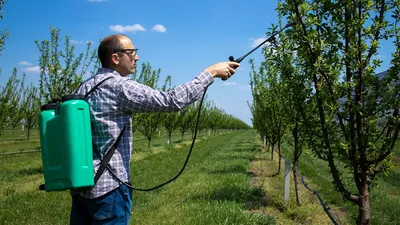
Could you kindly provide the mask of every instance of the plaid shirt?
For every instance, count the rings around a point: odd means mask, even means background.
[[[101,68],[96,75],[85,81],[82,84],[75,92],[75,94],[85,94],[97,84],[101,81],[111,76],[113,78],[106,81],[90,94],[88,101],[91,110],[92,132],[93,143],[95,148],[103,155],[110,149],[120,134],[126,123],[125,130],[118,146],[109,163],[111,169],[116,176],[121,180],[125,182],[130,182],[129,167],[132,150],[132,122],[131,117],[132,113],[141,112],[177,111],[200,99],[206,87],[213,83],[213,76],[206,70],[201,73],[191,81],[179,86],[168,92],[162,92],[141,84],[127,77],[121,76],[117,71]],[[93,188],[77,191],[81,196],[87,198],[94,198],[99,197],[117,188],[121,183],[106,169],[96,184]],[[100,165],[100,161],[98,155],[94,152],[93,157],[94,172],[96,173]],[[76,194],[75,190],[72,194]]]

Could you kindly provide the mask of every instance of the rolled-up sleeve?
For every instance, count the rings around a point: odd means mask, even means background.
[[[200,99],[206,88],[215,81],[212,76],[206,69],[192,80],[176,87],[170,91],[159,91],[130,79],[124,80],[121,84],[119,92],[119,96],[122,108],[126,111],[131,112],[152,112],[173,111],[177,111]]]

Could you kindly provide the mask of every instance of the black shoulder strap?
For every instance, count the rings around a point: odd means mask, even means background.
[[[99,86],[106,81],[114,77],[109,77],[107,78],[106,78],[97,84],[90,90],[89,91],[89,92],[85,94],[85,98],[86,98]]]
[[[120,141],[126,127],[129,122],[129,121],[127,122],[123,128],[117,139],[111,148],[101,160],[101,163],[99,168],[97,172],[96,173],[94,180],[94,184],[96,184],[102,174],[106,168],[114,153]]]
[[[126,127],[129,122],[125,124],[125,125],[114,144],[113,145],[109,151],[107,151],[106,155],[102,158],[99,152],[97,152],[93,144],[94,151],[98,154],[101,161],[100,167],[96,173],[94,180],[94,184],[96,184],[100,177],[103,173],[111,159],[120,141]],[[98,87],[107,80],[108,80],[114,77],[110,77],[106,78],[94,86],[85,96],[86,99],[97,87]]]

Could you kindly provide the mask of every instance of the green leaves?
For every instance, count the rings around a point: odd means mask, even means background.
[[[164,113],[142,113],[134,115],[134,121],[136,121],[134,129],[138,129],[148,140],[148,149],[150,149],[150,144],[153,137],[156,133],[159,127],[164,119]],[[137,80],[140,83],[148,86],[154,89],[158,89],[158,83],[161,71],[161,69],[153,70],[150,63],[142,63],[142,70]],[[168,76],[162,89],[166,89],[168,82],[170,82],[170,78]]]
[[[67,36],[65,37],[64,46],[65,46],[64,50],[59,49],[61,40],[60,35],[60,29],[56,29],[50,26],[50,40],[41,40],[43,41],[34,40],[40,52],[39,64],[40,68],[40,76],[39,87],[41,99],[45,103],[53,99],[58,98],[71,93],[77,88],[82,81],[82,77],[87,73],[90,66],[97,58],[94,50],[91,50],[91,42],[87,42],[87,47],[85,53],[80,53],[75,56],[75,46],[71,44],[71,38]]]
[[[0,57],[3,49],[4,50],[5,41],[8,37],[10,34],[11,33],[7,32],[7,29],[2,30],[4,31],[0,31]],[[3,8],[6,1],[4,0],[0,0],[0,19],[3,19]]]
[[[293,21],[297,23],[278,38],[277,42],[263,50],[265,60],[257,70],[251,60],[251,85],[253,97],[251,108],[255,127],[261,135],[266,135],[273,142],[273,138],[277,131],[271,131],[285,120],[290,121],[293,138],[298,134],[294,129],[298,124],[302,126],[300,137],[307,141],[314,154],[318,157],[328,161],[336,187],[349,200],[358,204],[357,196],[351,195],[342,181],[341,172],[336,165],[338,160],[349,166],[355,180],[369,183],[356,182],[360,191],[363,185],[370,185],[378,171],[386,171],[388,167],[386,159],[390,154],[399,134],[400,94],[400,34],[398,24],[400,1],[309,1],[289,0],[278,6],[279,16],[286,16],[286,21]],[[379,56],[381,40],[392,40],[396,47],[393,51],[390,69],[384,74],[376,74],[384,59]]]
[[[31,138],[30,137],[30,130],[36,126],[38,121],[40,110],[41,103],[40,100],[40,94],[39,89],[31,84],[27,87],[26,92],[26,96],[22,104],[22,109],[24,113],[25,117],[24,116],[26,126],[28,130],[28,135],[27,139]]]

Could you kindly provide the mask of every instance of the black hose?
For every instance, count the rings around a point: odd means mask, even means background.
[[[308,186],[305,182],[303,176],[301,175],[297,172],[296,172],[299,177],[300,175],[301,179],[301,180],[304,186],[311,192],[317,196],[318,200],[319,200],[321,205],[326,213],[333,223],[333,224],[338,225],[337,221],[335,219],[326,206],[323,200],[320,196],[318,192],[313,190],[310,188]]]
[[[304,178],[297,170],[296,173],[299,177],[301,177],[302,184],[311,192],[316,195],[319,201],[325,212],[331,220],[334,225],[338,225],[337,221],[335,219],[325,204],[323,200],[317,191],[312,190],[306,183],[304,180]],[[288,160],[285,157],[281,156],[283,159]],[[272,151],[275,151],[273,148]]]
[[[193,149],[194,144],[196,139],[201,111],[202,106],[205,95],[207,91],[208,87],[206,87],[202,96],[198,111],[195,131],[192,143],[186,159],[184,164],[182,168],[176,176],[169,180],[163,183],[151,188],[144,188],[146,189],[132,187],[132,185],[122,181],[115,175],[111,169],[107,166],[108,171],[121,182],[123,183],[134,190],[141,191],[151,191],[161,187],[173,181],[179,177],[181,175],[185,168],[188,162]],[[293,23],[288,23],[285,27],[278,31],[271,34],[271,36],[264,41],[253,49],[243,56],[235,60],[233,56],[230,56],[228,60],[233,61],[240,63],[243,59],[249,55],[264,44],[265,43],[274,39],[274,37],[282,32],[287,28],[293,25]],[[227,79],[222,79],[225,80]]]
[[[197,116],[196,123],[195,131],[191,146],[184,164],[183,166],[177,175],[171,179],[163,183],[158,185],[151,188],[137,188],[126,182],[121,181],[107,165],[107,167],[108,171],[117,179],[128,187],[134,190],[141,191],[151,191],[159,188],[175,180],[181,175],[185,168],[188,162],[192,152],[193,148],[197,135],[198,127],[200,118],[201,110],[206,92],[207,92],[208,87],[205,88],[205,89],[202,97],[200,103]]]

